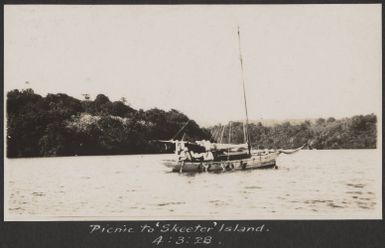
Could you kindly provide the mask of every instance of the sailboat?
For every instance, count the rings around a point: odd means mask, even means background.
[[[292,154],[302,149],[305,145],[293,150],[285,150],[281,149],[275,150],[253,150],[251,146],[248,130],[248,123],[249,121],[247,109],[246,93],[244,77],[244,70],[241,49],[240,30],[238,25],[238,43],[242,80],[244,105],[245,111],[245,120],[243,123],[244,144],[231,144],[231,121],[228,126],[229,132],[228,143],[214,143],[205,140],[192,142],[182,140],[168,140],[160,142],[172,143],[175,144],[175,158],[163,161],[164,165],[172,169],[173,172],[219,172],[243,170],[273,168],[277,168],[276,163],[277,158],[281,153],[288,154]],[[180,133],[188,124],[188,122],[177,132]],[[224,127],[222,130],[222,136],[223,138]]]

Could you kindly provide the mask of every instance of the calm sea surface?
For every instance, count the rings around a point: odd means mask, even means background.
[[[207,173],[189,174],[171,173],[160,161],[173,155],[143,155],[16,159],[5,160],[5,220],[54,219],[195,219],[280,219],[293,218],[300,219],[341,218],[381,218],[381,154],[379,150],[359,150],[309,151],[305,150],[292,155],[281,155],[277,162],[279,169],[271,169],[230,172],[218,174]]]

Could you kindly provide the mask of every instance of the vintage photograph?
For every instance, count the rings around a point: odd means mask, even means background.
[[[4,221],[125,220],[163,220],[378,219],[382,219],[382,73],[381,4],[314,5],[6,5],[4,11]]]

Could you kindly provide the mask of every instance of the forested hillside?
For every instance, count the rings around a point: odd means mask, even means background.
[[[64,94],[49,94],[44,97],[34,93],[32,89],[21,90],[14,90],[7,93],[7,156],[12,158],[17,157],[31,157],[54,156],[131,154],[165,152],[165,145],[153,141],[173,138],[182,127],[188,122],[186,128],[175,138],[180,138],[185,132],[187,140],[221,140],[225,143],[229,141],[229,134],[228,127],[215,126],[207,129],[202,127],[182,113],[176,110],[164,111],[156,108],[145,111],[141,109],[137,110],[125,104],[125,101],[110,101],[107,96],[100,94],[93,100],[79,100]],[[333,118],[324,119],[320,118],[313,122],[305,121],[300,124],[292,124],[288,122],[272,126],[265,126],[260,123],[249,124],[250,139],[254,148],[295,148],[307,143],[309,148],[324,149],[353,149],[376,148],[377,133],[376,126],[377,119],[374,114],[357,116],[337,120]],[[244,140],[243,136],[242,123],[234,122],[231,129],[231,143],[240,143]]]
[[[358,115],[350,118],[336,119],[332,117],[326,119],[320,118],[313,122],[305,121],[299,124],[293,124],[286,122],[272,126],[265,126],[260,123],[256,124],[252,123],[248,125],[250,140],[254,148],[264,149],[267,148],[279,148],[288,149],[300,147],[304,144],[308,144],[307,148],[322,149],[369,149],[376,148],[377,136],[377,117],[373,114],[367,115]],[[244,136],[241,122],[236,122],[231,124],[231,141],[235,143],[240,143],[244,142]],[[215,126],[211,128],[213,135],[216,140],[220,139],[224,142],[228,142],[229,132],[228,126],[223,127]]]
[[[14,90],[7,93],[7,157],[67,156],[78,155],[96,155],[119,154],[150,153],[163,152],[164,146],[153,140],[172,138],[177,132],[182,127],[190,120],[185,130],[188,134],[188,138],[192,140],[199,139],[210,139],[210,132],[206,129],[200,128],[196,122],[190,119],[185,115],[176,110],[164,111],[156,108],[145,111],[133,109],[120,100],[112,102],[105,95],[99,94],[93,101],[76,99],[65,94],[49,94],[45,97],[35,94],[32,89],[22,90]]]

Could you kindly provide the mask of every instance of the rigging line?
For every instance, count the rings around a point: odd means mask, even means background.
[[[245,110],[246,119],[246,123],[244,123],[244,138],[248,145],[249,152],[250,154],[250,151],[249,136],[247,128],[248,128],[248,113],[247,108],[246,93],[244,75],[244,71],[242,55],[241,48],[240,33],[240,29],[238,24],[238,43],[240,59],[241,71],[241,76],[243,88],[243,94]]]
[[[214,138],[217,127],[215,125],[211,130],[210,132],[211,136],[211,138],[215,139]]]
[[[220,124],[217,131],[216,138],[216,142],[219,142],[220,135],[221,133],[222,125]]]
[[[219,130],[218,137],[218,143],[221,143],[222,137],[222,133],[223,127],[221,126]]]
[[[222,129],[222,131],[220,141],[219,143],[222,143],[223,138],[225,129],[225,124]]]
[[[186,127],[189,123],[191,120],[188,120],[182,128],[180,129],[179,130],[173,137],[172,139],[174,140],[180,133],[185,127],[186,129]]]
[[[216,138],[218,131],[218,127],[215,126],[213,130],[212,139],[213,137],[214,142],[216,142]]]
[[[222,129],[223,126],[221,124],[218,128],[217,136],[216,137],[216,141],[220,143],[220,140]]]
[[[213,132],[212,137],[215,143],[216,141],[217,143],[217,139],[219,127],[216,127],[215,125]]]
[[[232,143],[231,142],[231,120],[229,123],[229,131],[228,144]],[[228,153],[227,160],[229,160],[230,152],[230,144],[228,147]]]

